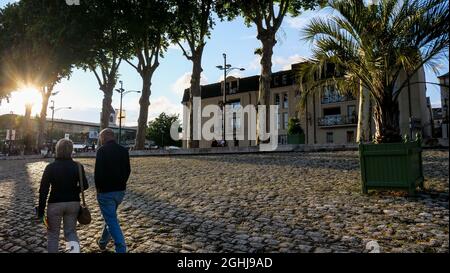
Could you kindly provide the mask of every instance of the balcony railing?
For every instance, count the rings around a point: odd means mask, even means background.
[[[342,95],[335,93],[334,94],[326,95],[323,96],[321,100],[322,105],[323,104],[326,104],[342,102],[355,100],[355,98],[353,96],[349,95]]]
[[[320,118],[319,117],[318,124],[321,128],[322,127],[344,126],[347,125],[356,125],[359,118],[355,115],[350,116],[338,115],[330,115]]]

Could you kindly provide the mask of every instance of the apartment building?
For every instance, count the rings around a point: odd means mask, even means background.
[[[279,145],[288,144],[287,131],[289,118],[298,117],[305,136],[305,144],[343,144],[356,142],[359,99],[350,94],[344,95],[336,90],[333,85],[323,87],[320,91],[308,96],[305,107],[299,108],[300,94],[300,88],[297,82],[297,64],[293,64],[290,70],[276,72],[272,74],[270,97],[271,104],[280,106],[277,119],[278,125],[278,141]],[[430,115],[427,109],[425,84],[413,84],[409,93],[403,91],[399,98],[400,118],[400,127],[402,134],[413,134],[417,131],[421,131],[426,137],[431,135],[431,128],[427,129],[425,125],[430,119]],[[259,83],[259,76],[240,78],[229,76],[226,82],[226,104],[234,107],[252,105],[257,106]],[[233,116],[232,124],[233,130],[227,134],[227,139],[234,139],[227,142],[228,146],[254,146],[256,141],[250,140],[248,131],[249,125],[248,115],[240,118]],[[223,99],[224,81],[201,86],[201,109],[209,105],[222,105]],[[420,70],[413,82],[425,82],[424,70]],[[200,148],[212,147],[213,141],[202,139],[199,144]],[[189,89],[185,89],[182,103],[187,106],[189,101]],[[374,134],[374,124],[370,121],[370,135]],[[237,139],[239,134],[244,127],[244,139]],[[211,118],[202,117],[202,125]],[[187,146],[184,140],[183,147]]]
[[[440,84],[441,84],[440,89],[441,98],[442,114],[442,138],[448,140],[449,136],[449,86],[449,74],[447,71],[447,73],[438,77]]]

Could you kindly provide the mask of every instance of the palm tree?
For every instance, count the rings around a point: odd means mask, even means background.
[[[334,84],[340,90],[348,90],[356,94],[362,95],[364,90],[368,91],[373,107],[373,115],[375,127],[375,142],[397,142],[401,140],[399,125],[399,110],[398,101],[399,95],[405,88],[409,88],[409,79],[425,65],[436,70],[438,61],[444,58],[448,61],[449,34],[449,9],[447,0],[381,0],[377,3],[367,4],[365,0],[330,0],[327,8],[331,9],[332,13],[327,19],[315,18],[303,31],[304,39],[314,43],[313,54],[309,64],[300,67],[300,78],[302,82],[303,93],[301,102],[304,103],[308,95],[318,90],[323,84]],[[325,75],[326,69],[331,63],[334,69],[333,75]]]

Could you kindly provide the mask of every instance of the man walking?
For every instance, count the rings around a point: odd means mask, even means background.
[[[97,191],[97,198],[101,212],[105,222],[103,232],[98,242],[100,250],[105,251],[108,243],[113,238],[116,253],[126,253],[126,246],[125,239],[120,226],[117,216],[117,209],[123,200],[125,193],[127,181],[131,171],[128,151],[123,147],[115,142],[114,132],[110,129],[105,129],[100,132],[99,139],[101,147],[97,151],[95,167],[95,183]]]

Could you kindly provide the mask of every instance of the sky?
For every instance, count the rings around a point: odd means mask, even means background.
[[[254,53],[255,49],[261,47],[260,43],[256,38],[256,27],[246,27],[241,17],[231,22],[220,22],[218,19],[204,50],[202,84],[208,84],[216,82],[223,78],[223,72],[215,67],[224,63],[222,53],[226,53],[228,61],[232,66],[245,68],[245,71],[240,71],[230,74],[236,76],[243,77],[256,75],[260,73],[259,59]],[[189,87],[190,75],[193,64],[184,57],[180,48],[175,45],[171,45],[160,62],[160,66],[154,74],[152,82],[149,112],[149,120],[153,119],[163,112],[182,115],[182,106],[181,102],[184,89]],[[63,109],[55,113],[55,118],[95,122],[99,122],[103,95],[92,72],[80,70],[74,70],[70,78],[62,80],[53,90],[60,92],[52,98],[55,102],[55,107],[72,107],[71,111]],[[311,44],[301,40],[301,29],[307,24],[309,19],[315,16],[327,16],[322,12],[305,12],[301,17],[293,18],[289,16],[285,18],[277,37],[278,42],[274,48],[273,65],[273,72],[289,69],[291,64],[311,55]],[[35,115],[40,112],[39,98],[35,98],[14,92],[9,104],[3,101],[0,107],[0,115],[12,112],[23,115],[25,111],[24,101],[29,100],[34,101],[32,114]],[[125,126],[136,126],[139,110],[139,93],[129,93],[123,99],[123,108],[126,112]],[[119,80],[123,81],[125,90],[141,90],[142,80],[135,70],[128,64],[123,61],[119,73]],[[427,84],[427,94],[430,98],[433,106],[440,106],[440,92],[439,86]],[[436,73],[426,70],[427,81],[438,82]],[[439,76],[449,71],[447,60],[442,60],[442,66],[439,72]],[[120,95],[116,92],[113,97],[112,107],[119,108]],[[0,0],[0,7],[15,1]],[[52,115],[49,110],[48,116]]]

